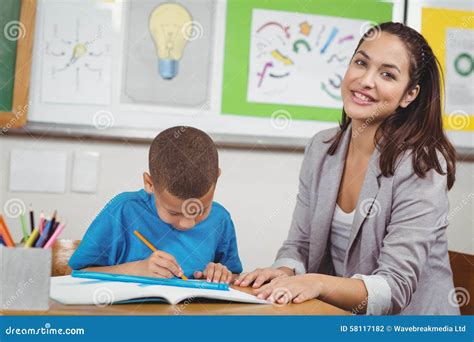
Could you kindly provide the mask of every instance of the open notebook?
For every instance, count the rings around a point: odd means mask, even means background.
[[[197,288],[191,288],[163,285],[156,285],[128,282],[111,281],[96,279],[79,278],[68,276],[51,277],[51,286],[50,297],[55,300],[63,304],[70,305],[105,305],[115,303],[123,303],[141,301],[163,301],[172,304],[177,304],[187,299],[198,298],[259,304],[268,304],[269,302],[259,299],[252,295],[229,288],[228,290],[217,290]]]

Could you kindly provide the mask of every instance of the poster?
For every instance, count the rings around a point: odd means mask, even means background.
[[[371,27],[367,21],[326,16],[304,14],[291,12],[254,9],[252,19],[247,100],[251,102],[314,106],[319,106],[329,108],[342,108],[340,89],[342,80],[352,55],[362,33],[361,29]]]
[[[347,58],[351,55],[361,36],[372,25],[394,19],[394,3],[382,1],[364,0],[355,2],[350,0],[316,1],[301,2],[297,1],[237,0],[228,0],[227,8],[221,112],[225,115],[234,115],[271,118],[275,113],[282,112],[296,120],[312,120],[336,122],[340,119],[342,106],[338,86],[349,62]],[[266,15],[272,15],[271,22],[276,21],[282,28],[274,24],[261,27],[269,22],[264,20]],[[324,23],[325,31],[320,32]]]

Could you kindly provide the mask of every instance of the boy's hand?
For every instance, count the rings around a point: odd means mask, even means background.
[[[206,267],[205,272],[198,271],[194,272],[194,279],[205,279],[209,282],[220,283],[225,283],[229,284],[232,279],[232,272],[227,269],[227,267],[219,263],[215,263],[211,262]]]
[[[163,251],[156,251],[151,254],[148,258],[140,262],[140,267],[139,274],[145,276],[149,276],[161,278],[172,278],[175,276],[179,277],[183,275],[183,271],[173,256]]]

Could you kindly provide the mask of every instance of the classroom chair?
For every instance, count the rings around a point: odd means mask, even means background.
[[[52,276],[56,276],[69,275],[73,270],[68,266],[68,262],[70,258],[77,248],[81,241],[80,240],[57,239],[52,247]]]
[[[458,293],[461,301],[465,303],[460,309],[462,315],[474,315],[474,255],[467,254],[449,251],[450,262],[453,274],[454,286],[458,289],[457,293]]]

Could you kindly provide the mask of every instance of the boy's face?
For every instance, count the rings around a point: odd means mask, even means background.
[[[145,191],[154,195],[158,215],[163,221],[171,225],[176,229],[182,231],[190,230],[196,225],[207,218],[211,210],[215,187],[215,183],[205,195],[199,198],[192,198],[184,200],[173,195],[166,190],[159,191],[154,187],[149,174],[145,172],[144,175],[144,183]]]

